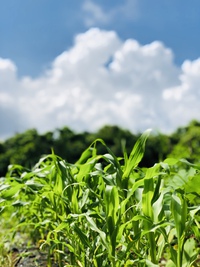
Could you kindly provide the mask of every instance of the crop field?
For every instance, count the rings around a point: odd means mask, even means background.
[[[52,266],[67,267],[71,266],[84,267],[112,267],[145,266],[154,267],[158,266],[179,267],[200,266],[200,165],[191,163],[183,159],[168,158],[156,164],[149,168],[139,167],[145,151],[145,143],[151,132],[148,130],[141,135],[134,146],[129,156],[123,143],[123,157],[117,158],[102,139],[97,139],[80,155],[80,159],[74,164],[67,162],[53,153],[43,157],[39,161],[31,170],[19,165],[10,166],[6,177],[0,178],[0,219],[1,223],[0,238],[0,267],[18,266],[11,246],[35,246],[42,252],[46,253],[46,266]],[[98,153],[98,149],[102,145],[108,152],[102,155]],[[26,255],[20,255],[16,257],[26,257]]]

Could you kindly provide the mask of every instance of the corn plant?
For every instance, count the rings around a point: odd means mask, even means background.
[[[47,265],[50,266],[54,260],[61,266],[107,267],[136,266],[197,266],[197,260],[199,252],[198,247],[200,237],[199,233],[200,217],[199,199],[200,191],[194,187],[193,181],[198,184],[200,177],[198,172],[200,166],[181,160],[187,167],[183,171],[179,166],[180,160],[168,159],[149,168],[140,168],[139,164],[145,152],[145,143],[150,133],[149,130],[143,133],[134,146],[129,156],[123,147],[124,154],[123,158],[117,158],[102,139],[95,140],[82,154],[77,162],[73,164],[67,162],[53,153],[44,157],[30,170],[17,165],[10,166],[7,176],[0,180],[0,211],[2,217],[8,214],[15,216],[17,223],[13,229],[13,233],[27,232],[31,242],[39,244],[40,249],[48,252]],[[99,145],[104,146],[108,152],[102,155],[97,153]]]

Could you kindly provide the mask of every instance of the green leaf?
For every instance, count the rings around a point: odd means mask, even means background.
[[[200,198],[200,175],[194,175],[193,177],[189,178],[188,182],[184,185],[185,191],[188,193],[195,193],[199,195]]]
[[[151,130],[149,129],[143,133],[137,141],[132,150],[128,159],[125,163],[124,171],[123,175],[123,179],[129,176],[131,172],[139,163],[142,159],[144,154],[145,146],[146,141],[150,134]]]
[[[169,260],[166,265],[166,267],[176,267],[176,266],[172,260]]]
[[[94,221],[91,217],[86,214],[84,214],[92,230],[98,233],[99,233],[100,236],[102,241],[103,241],[104,244],[107,249],[109,249],[106,239],[106,235],[103,231],[99,229]]]
[[[82,243],[86,248],[91,247],[91,245],[88,239],[86,234],[75,224],[73,227],[74,231],[75,231],[79,238]]]
[[[152,167],[151,167],[146,170],[145,179],[148,179],[153,178],[153,177],[158,175],[159,173],[160,168],[160,164],[156,164]]]
[[[0,188],[0,192],[1,191],[5,190],[11,187],[11,185],[7,184],[1,184]]]
[[[146,266],[151,267],[159,267],[159,265],[153,263],[148,260],[146,260]]]
[[[179,159],[173,158],[168,158],[164,160],[164,163],[167,163],[169,165],[174,165],[178,163],[179,161]]]
[[[146,216],[152,219],[153,221],[153,215],[152,204],[152,200],[154,192],[154,185],[153,178],[149,179],[144,179],[144,188],[142,196],[142,210],[145,216]]]
[[[16,207],[22,207],[27,205],[31,203],[29,202],[25,202],[18,200],[17,200],[11,204],[13,205],[11,206]]]
[[[16,184],[14,185],[1,193],[1,197],[5,199],[9,199],[16,195],[23,186],[24,185],[18,184]]]
[[[163,199],[164,195],[165,194],[161,193],[158,199],[154,202],[152,206],[153,212],[153,214],[154,222],[157,223],[159,222],[159,216],[161,212],[163,209]]]
[[[198,249],[196,247],[196,243],[194,239],[195,238],[190,238],[185,242],[184,249],[184,258],[183,262],[184,266],[191,266],[190,264],[196,260],[198,255]]]
[[[33,180],[29,180],[24,184],[28,185],[26,186],[35,191],[39,191],[40,189],[44,187],[44,184],[38,183]]]
[[[184,233],[185,229],[185,225],[187,217],[187,205],[186,200],[181,198],[174,194],[172,196],[171,205],[171,209],[172,215],[174,219],[175,225],[175,227],[177,231],[177,235],[178,239],[180,239]]]
[[[91,146],[84,151],[79,159],[76,163],[77,165],[82,164],[83,164],[90,158],[91,158],[95,150],[96,152],[96,149],[91,147],[93,146],[92,145],[96,142],[93,142]]]

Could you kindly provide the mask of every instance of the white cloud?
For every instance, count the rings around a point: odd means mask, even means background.
[[[177,127],[179,121],[180,125],[184,124],[193,118],[200,120],[200,110],[199,106],[200,92],[200,59],[192,61],[185,61],[182,65],[182,71],[179,77],[180,83],[178,86],[167,88],[163,91],[163,97],[165,101],[165,111],[170,110],[169,115],[169,119],[171,123],[171,127]]]
[[[107,10],[100,5],[91,0],[85,0],[82,7],[83,12],[84,16],[84,21],[85,25],[89,27],[94,26],[97,24],[104,25],[109,23],[123,16],[124,17],[130,20],[132,20],[138,18],[139,14],[138,4],[138,0],[126,0],[122,2],[124,3],[120,5],[116,5],[113,9]]]
[[[84,18],[86,26],[93,26],[97,21],[97,23],[99,22],[105,24],[103,23],[107,23],[110,21],[110,17],[109,14],[104,11],[103,11],[102,7],[95,3],[90,0],[86,0],[83,5],[83,10],[86,14],[86,16]]]
[[[122,15],[129,19],[134,20],[132,19],[136,19],[138,18],[140,13],[139,10],[139,1],[137,0],[128,0],[124,1],[124,3],[116,8],[115,11],[113,11],[116,17],[119,15]]]
[[[170,131],[194,118],[200,119],[199,107],[200,81],[200,59],[195,61],[185,61],[180,69],[173,64],[173,55],[171,50],[165,47],[162,43],[157,41],[143,46],[135,40],[131,39],[124,42],[112,31],[104,31],[97,28],[93,28],[88,31],[76,36],[73,47],[56,57],[49,69],[37,78],[25,77],[18,79],[17,74],[17,68],[11,60],[5,59],[0,59],[0,139],[16,132],[35,127],[42,132],[66,125],[77,131],[87,130],[92,131],[106,124],[116,124],[134,131],[142,131],[149,127],[157,128],[163,131]]]

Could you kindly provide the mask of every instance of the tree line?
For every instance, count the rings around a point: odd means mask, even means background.
[[[133,146],[141,133],[134,134],[129,131],[116,126],[106,125],[94,133],[87,132],[77,133],[67,127],[47,132],[44,134],[39,134],[36,129],[30,129],[22,133],[18,133],[4,141],[0,143],[0,177],[5,176],[10,164],[18,164],[28,168],[32,168],[42,155],[50,154],[53,150],[55,154],[61,157],[71,163],[75,163],[79,158],[81,154],[95,139],[99,138],[103,139],[107,146],[113,151],[116,156],[123,156],[123,148],[125,145],[127,153],[131,152]],[[169,135],[161,133],[152,133],[147,142],[145,149],[145,154],[140,166],[150,167],[156,163],[163,160],[167,157],[184,158],[194,163],[200,162],[200,122],[193,120],[187,126],[179,127],[176,131]],[[99,145],[99,153],[106,153],[105,148]]]

